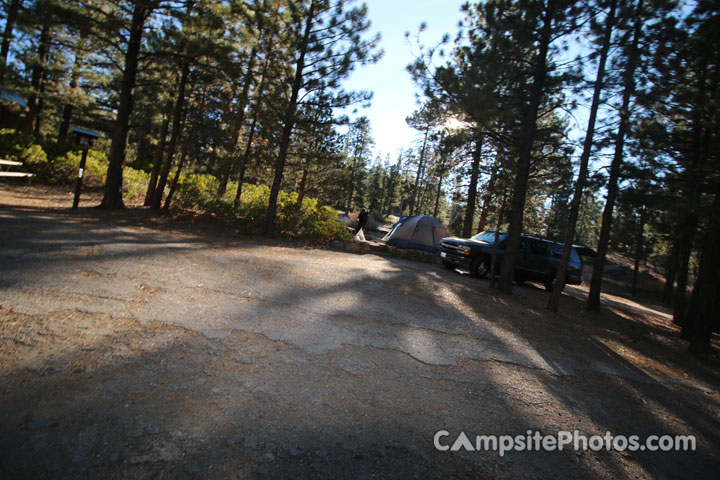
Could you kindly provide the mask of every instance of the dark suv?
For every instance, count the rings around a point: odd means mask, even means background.
[[[522,234],[516,264],[514,276],[516,281],[521,282],[528,280],[542,282],[550,292],[553,288],[564,244]],[[447,268],[453,268],[460,267],[469,270],[472,276],[482,278],[486,276],[490,269],[495,232],[491,231],[485,231],[469,239],[463,239],[451,237],[442,239],[440,246],[440,255],[443,265]],[[572,247],[565,283],[579,285],[582,281],[582,261],[576,249]],[[495,267],[496,273],[500,271],[507,237],[507,233],[499,233]]]

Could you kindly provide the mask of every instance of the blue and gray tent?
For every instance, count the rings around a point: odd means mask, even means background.
[[[442,238],[449,236],[449,230],[444,224],[432,216],[426,215],[402,216],[389,234],[384,237],[387,245],[405,249],[415,249],[433,252],[437,251]]]

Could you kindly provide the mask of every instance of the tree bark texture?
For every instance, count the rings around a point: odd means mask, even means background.
[[[139,2],[134,6],[130,28],[130,35],[125,58],[125,64],[121,83],[118,110],[112,133],[104,195],[100,208],[113,209],[124,208],[122,193],[123,174],[131,115],[133,108],[133,91],[135,86],[144,25],[151,12],[151,8]]]
[[[633,28],[633,38],[629,50],[628,58],[623,76],[623,94],[620,112],[620,119],[616,137],[615,148],[607,186],[607,196],[602,215],[601,229],[599,235],[597,253],[594,262],[587,305],[587,309],[591,311],[600,309],[600,296],[605,263],[609,242],[612,223],[612,216],[618,191],[618,183],[623,159],[625,138],[629,128],[630,112],[630,103],[635,91],[635,73],[639,60],[639,46],[643,21],[643,17],[640,13],[642,8],[643,0],[638,0],[635,16],[635,22]]]

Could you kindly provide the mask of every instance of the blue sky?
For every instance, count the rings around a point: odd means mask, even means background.
[[[381,46],[386,53],[377,64],[358,68],[344,85],[348,90],[369,90],[375,92],[371,108],[360,110],[357,115],[364,115],[370,118],[376,143],[375,154],[384,157],[389,153],[394,162],[400,149],[410,147],[417,132],[407,126],[405,120],[417,107],[415,96],[416,90],[405,67],[414,60],[413,54],[417,54],[417,47],[413,42],[421,22],[427,22],[428,28],[422,34],[422,44],[432,45],[440,41],[445,32],[453,36],[457,31],[457,23],[463,16],[459,8],[466,0],[364,0],[368,7],[368,16],[372,23],[371,32],[379,32],[382,36]],[[411,32],[410,41],[405,38],[405,32]]]

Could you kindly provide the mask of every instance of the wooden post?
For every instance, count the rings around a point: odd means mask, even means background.
[[[78,174],[76,181],[75,191],[73,204],[72,209],[77,210],[78,208],[83,178],[84,172],[86,165],[88,151],[88,147],[84,147],[79,167]]]

